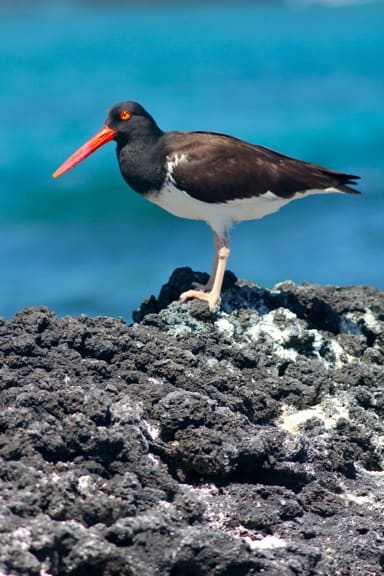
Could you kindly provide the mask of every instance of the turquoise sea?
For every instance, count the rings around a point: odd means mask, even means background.
[[[119,174],[113,143],[103,148],[57,181],[50,176],[65,158],[102,126],[109,106],[124,99],[137,100],[149,110],[163,129],[202,129],[228,133],[325,166],[360,175],[362,196],[329,195],[301,200],[262,220],[240,224],[232,230],[230,269],[240,277],[268,287],[285,279],[336,284],[371,284],[384,290],[384,4],[380,2],[182,2],[178,3],[23,1],[0,2],[0,105],[1,125],[0,148],[0,316],[10,317],[23,306],[46,304],[59,314],[118,315],[128,319],[145,296],[156,293],[175,267],[188,265],[197,270],[210,271],[212,255],[211,230],[203,223],[177,219],[143,200],[128,188]]]

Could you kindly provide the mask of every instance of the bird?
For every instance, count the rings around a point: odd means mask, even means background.
[[[308,162],[296,159],[266,147],[248,142],[227,134],[205,131],[163,131],[142,105],[133,101],[124,101],[112,106],[108,111],[105,122],[99,131],[75,152],[54,172],[53,177],[57,178],[78,164],[99,148],[111,141],[115,141],[117,157],[122,176],[131,189],[172,214],[182,218],[205,221],[212,228],[215,248],[212,270],[206,285],[195,284],[180,296],[182,303],[192,298],[206,301],[210,311],[214,311],[219,303],[225,270],[230,252],[229,229],[235,223],[246,220],[260,219],[275,212],[291,201],[314,194],[335,193],[361,194],[355,187],[359,176],[339,172]]]

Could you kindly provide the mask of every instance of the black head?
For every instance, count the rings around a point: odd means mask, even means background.
[[[147,142],[158,138],[162,135],[162,131],[158,127],[153,119],[140,104],[131,101],[127,101],[115,105],[108,111],[105,125],[96,134],[65,161],[54,173],[54,177],[58,177],[72,168],[91,154],[101,146],[113,140],[117,142],[118,151],[129,142],[142,140]]]
[[[146,110],[138,103],[131,101],[126,101],[117,104],[110,108],[107,114],[106,125],[111,129],[117,131],[113,139],[120,143],[125,143],[133,138],[141,138],[146,139],[151,135],[156,136],[161,132],[154,120]]]

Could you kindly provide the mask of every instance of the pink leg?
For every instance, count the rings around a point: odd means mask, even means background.
[[[191,298],[195,298],[207,301],[211,311],[213,311],[217,304],[220,298],[221,290],[226,266],[230,251],[227,235],[223,238],[220,238],[214,231],[215,245],[216,249],[213,269],[212,274],[205,289],[210,290],[207,292],[200,290],[189,290],[181,294],[180,298],[183,302]]]
[[[201,284],[197,282],[192,283],[192,287],[198,291],[207,292],[211,290],[214,282],[215,277],[218,264],[218,254],[221,243],[220,237],[213,231],[215,249],[214,256],[214,260],[212,268],[211,274],[207,283],[205,284]]]

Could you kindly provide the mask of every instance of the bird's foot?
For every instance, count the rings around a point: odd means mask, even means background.
[[[220,294],[218,295],[213,292],[205,292],[201,290],[188,290],[180,295],[180,301],[184,302],[189,299],[196,298],[207,302],[209,307],[210,311],[214,311],[215,308],[220,298]]]

